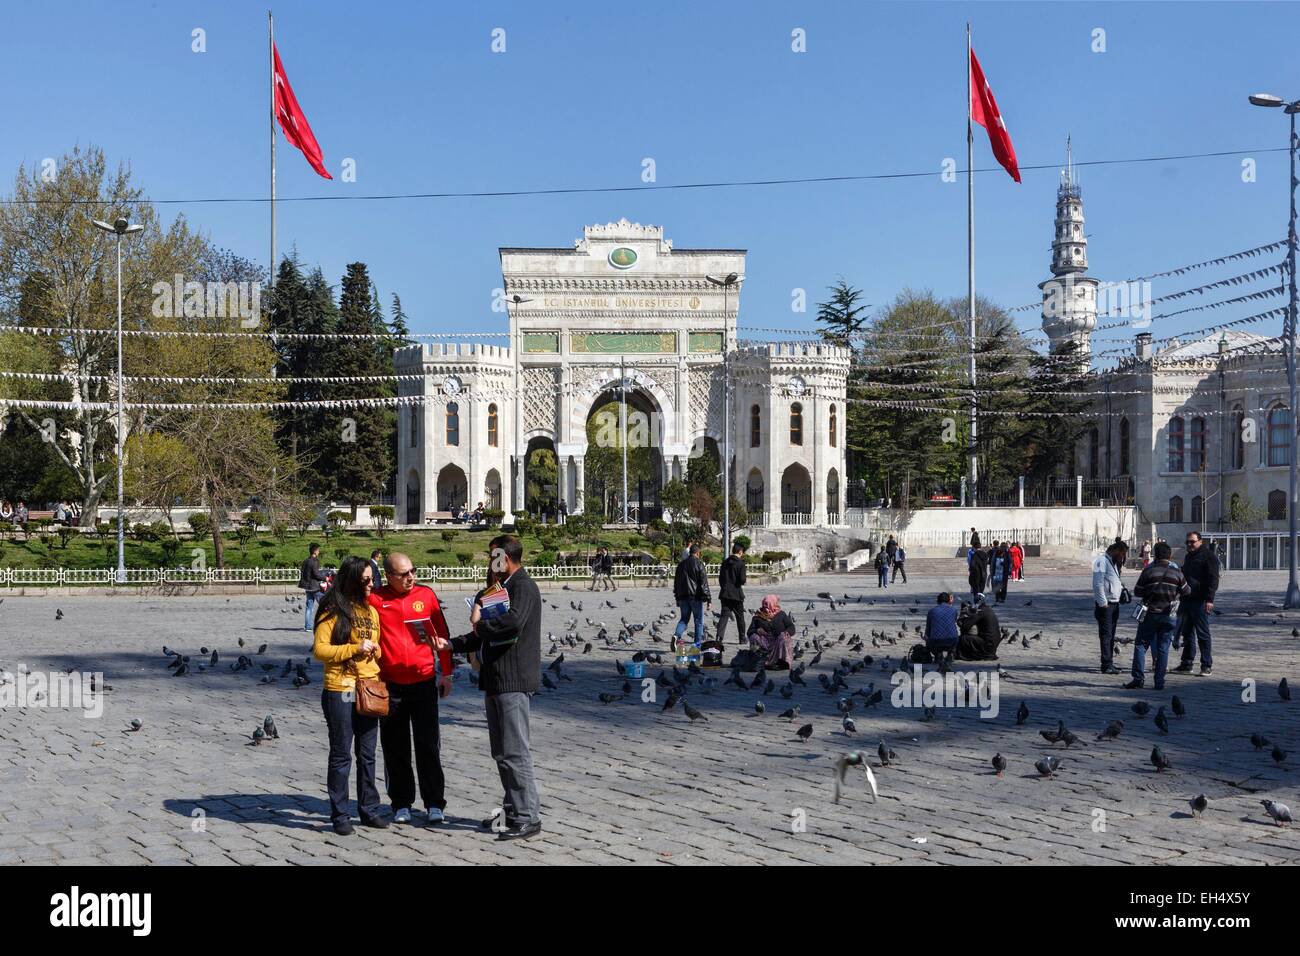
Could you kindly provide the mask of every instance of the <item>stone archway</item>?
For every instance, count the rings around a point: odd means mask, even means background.
[[[562,494],[559,477],[559,465],[554,442],[549,435],[535,435],[529,440],[524,457],[524,511],[535,516],[545,517],[552,520],[557,511],[558,501]]]
[[[439,471],[437,479],[437,511],[450,511],[466,507],[468,496],[468,482],[464,470],[454,464],[448,464]]]
[[[642,523],[662,516],[661,493],[664,470],[662,449],[663,417],[652,395],[638,387],[626,391],[625,422],[619,412],[625,397],[616,384],[593,397],[582,432],[586,439],[584,499],[588,513],[599,513],[608,521],[622,521],[623,465],[623,435],[626,428],[627,456],[627,514],[630,521]]]
[[[501,476],[497,469],[493,468],[488,471],[485,480],[483,492],[484,507],[489,510],[500,510],[502,506],[502,489]]]
[[[811,516],[812,508],[812,482],[808,471],[803,465],[797,463],[789,465],[782,474],[781,487],[781,509],[783,515]]]

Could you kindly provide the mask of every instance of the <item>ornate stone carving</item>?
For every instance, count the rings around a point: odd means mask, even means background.
[[[690,416],[692,432],[703,430],[717,433],[721,431],[723,407],[723,384],[721,366],[693,366],[690,375]]]
[[[555,436],[557,423],[558,393],[555,387],[558,381],[558,369],[551,367],[524,367],[522,371],[522,387],[523,425],[525,433],[543,429]]]

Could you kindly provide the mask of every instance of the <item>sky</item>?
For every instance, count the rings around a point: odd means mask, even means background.
[[[961,297],[966,290],[966,187],[939,175],[945,158],[965,169],[965,22],[1023,166],[1063,164],[1068,134],[1079,162],[1230,151],[1225,157],[1080,168],[1092,275],[1113,280],[1160,271],[1284,238],[1287,208],[1286,117],[1246,103],[1252,91],[1300,97],[1294,42],[1300,7],[1285,3],[686,3],[356,3],[278,0],[274,8],[280,57],[336,179],[325,182],[280,138],[279,197],[331,197],[330,201],[278,203],[279,245],[338,283],[348,262],[366,261],[385,304],[398,292],[415,333],[505,328],[505,316],[492,310],[501,246],[569,247],[587,224],[618,220],[662,224],[677,248],[747,248],[740,326],[813,329],[815,307],[792,313],[793,289],[815,303],[840,276],[864,290],[866,301],[883,308],[905,287]],[[16,169],[91,143],[129,166],[151,198],[186,201],[159,207],[165,221],[180,213],[219,245],[261,262],[269,257],[269,214],[266,202],[199,203],[202,198],[265,200],[269,193],[266,3],[74,2],[9,6],[0,81],[8,93],[4,136],[0,136],[0,191],[8,195]],[[977,291],[1006,307],[1036,302],[1048,271],[1058,169],[1025,170],[1020,186],[995,165],[986,135],[976,128]],[[641,186],[644,158],[654,159],[657,184],[919,172],[925,177],[875,181],[546,196],[359,201],[347,198],[375,194]],[[1159,337],[1260,311],[1281,300],[1159,320],[1151,330]],[[1156,296],[1281,260],[1270,258],[1153,282]],[[340,180],[343,160],[355,160],[356,182]],[[1243,159],[1255,160],[1255,182],[1243,182]],[[1023,328],[1038,328],[1034,311],[1016,313]],[[207,51],[193,52],[193,30],[203,29]],[[806,53],[791,50],[795,29],[804,30]],[[505,52],[493,52],[493,30],[504,30]],[[1275,335],[1279,321],[1247,327]],[[1131,341],[1129,329],[1104,334]]]

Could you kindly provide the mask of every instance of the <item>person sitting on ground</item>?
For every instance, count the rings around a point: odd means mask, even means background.
[[[959,635],[956,658],[969,661],[997,660],[997,648],[1003,638],[1000,623],[985,595],[982,593],[977,595],[973,606],[964,607],[958,619]]]
[[[755,613],[750,623],[747,634],[751,648],[767,656],[761,660],[764,667],[775,670],[787,670],[793,658],[793,646],[796,627],[792,617],[781,608],[779,596],[770,594],[763,598],[760,609]]]
[[[947,592],[937,594],[936,605],[928,611],[924,634],[926,649],[936,657],[943,656],[949,661],[959,642],[958,610],[953,603],[953,595]]]

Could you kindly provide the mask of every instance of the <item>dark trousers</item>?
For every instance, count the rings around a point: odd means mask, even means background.
[[[1009,579],[1006,575],[999,581],[993,582],[995,597],[998,603],[1004,602],[1006,597]]]
[[[440,759],[439,700],[436,676],[410,685],[386,681],[390,697],[389,714],[380,723],[387,794],[394,810],[409,809],[414,802],[417,774],[420,796],[426,808],[445,809],[445,781]],[[414,737],[416,774],[412,774],[411,751],[412,732]]]
[[[1203,669],[1212,668],[1212,653],[1209,617],[1205,607],[1205,602],[1200,600],[1186,600],[1181,603],[1178,619],[1178,633],[1183,640],[1181,659],[1181,663],[1189,666],[1194,662],[1198,647],[1201,655],[1201,665]]]
[[[528,694],[519,692],[484,695],[491,754],[497,765],[503,789],[503,813],[507,825],[525,825],[540,821],[540,808],[530,747],[529,730],[530,702]]]
[[[889,565],[886,564],[878,567],[878,588],[884,587],[887,588],[889,581]]]
[[[1132,678],[1140,684],[1144,683],[1144,665],[1146,652],[1149,647],[1152,651],[1154,672],[1154,688],[1161,691],[1164,687],[1168,658],[1168,654],[1174,628],[1173,616],[1167,613],[1159,615],[1149,612],[1144,620],[1139,623],[1136,636],[1132,669]]]
[[[327,769],[327,784],[332,822],[348,820],[349,778],[354,748],[357,762],[357,799],[359,816],[365,821],[377,817],[381,807],[380,796],[376,784],[376,752],[379,718],[357,715],[352,692],[323,690],[322,707],[328,730],[329,750]]]
[[[717,640],[720,644],[724,641],[727,624],[729,619],[734,619],[740,643],[745,643],[746,637],[746,627],[744,619],[744,613],[743,600],[721,599],[721,617],[717,626]]]
[[[1100,646],[1101,664],[1101,669],[1110,669],[1113,665],[1113,661],[1117,623],[1119,612],[1119,603],[1111,602],[1105,607],[1094,606],[1094,615],[1097,622]]]
[[[896,561],[893,566],[893,573],[891,582],[896,580],[901,573],[904,583],[907,583],[907,578],[904,567],[904,561]]]

